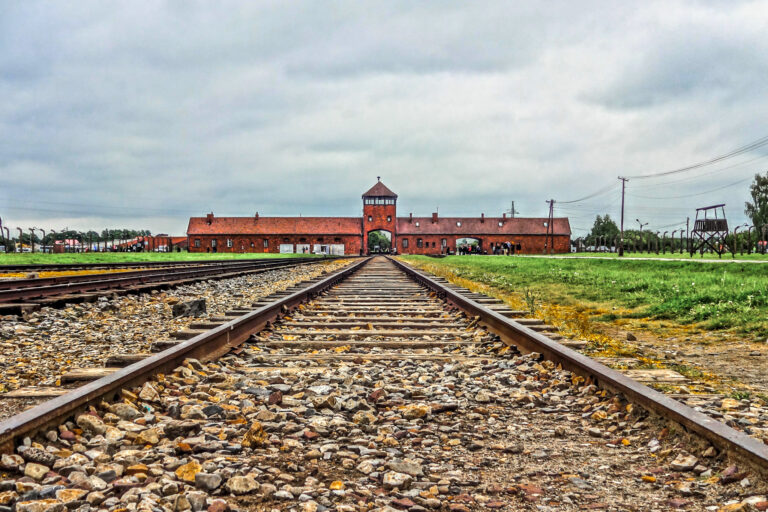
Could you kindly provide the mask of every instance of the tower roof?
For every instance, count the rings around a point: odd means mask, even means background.
[[[364,193],[362,197],[392,197],[397,198],[398,196],[387,187],[380,181],[379,181],[365,193]]]

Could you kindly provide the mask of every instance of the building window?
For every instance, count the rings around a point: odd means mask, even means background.
[[[226,242],[228,248],[229,248],[233,247],[233,243],[232,239],[227,239]]]
[[[433,241],[432,244],[433,249],[436,245],[436,242]]]
[[[420,224],[417,220],[417,222],[415,222],[415,226],[418,227],[420,226]]]
[[[372,222],[372,216],[369,215],[368,218],[368,222]]]
[[[498,222],[499,227],[502,227],[503,226],[503,222],[499,221],[501,222]]]
[[[461,225],[461,221],[457,221],[456,224],[459,228]]]
[[[289,238],[283,238],[283,242],[286,243],[290,242],[289,241]]]
[[[403,239],[402,242],[402,246],[405,250],[406,249],[408,248],[409,240],[407,239]]]
[[[441,238],[441,247],[446,247],[447,245],[447,239],[443,238],[442,240]]]
[[[269,246],[269,240],[267,239],[263,239],[263,246],[264,248],[268,248]]]
[[[316,241],[320,243],[321,243],[325,240],[321,237],[318,237]]]
[[[391,216],[387,216],[387,222],[391,222],[392,218]]]
[[[201,246],[201,242],[200,239],[195,239],[194,242],[194,247],[199,248]]]
[[[417,238],[417,247],[421,248],[422,246],[423,248],[423,242],[421,238]]]
[[[211,242],[211,247],[217,247],[217,241],[216,239],[212,239]]]
[[[250,247],[252,248],[256,247],[255,246],[254,242],[250,242]]]
[[[334,242],[338,243],[342,242],[342,239],[340,237],[336,237],[335,239],[334,237]]]
[[[548,222],[544,221],[546,222],[543,222],[544,227],[548,227]]]

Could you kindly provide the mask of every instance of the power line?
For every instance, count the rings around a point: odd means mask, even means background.
[[[557,201],[558,204],[571,204],[581,202],[598,196],[610,191],[615,188],[615,184],[608,186],[588,195],[578,199],[567,201]]]
[[[703,195],[725,189],[750,180],[752,179],[752,177],[748,177],[729,184],[702,192],[683,195],[675,196],[647,196],[632,194],[628,194],[632,197],[646,199],[678,199],[698,196]]]
[[[679,168],[671,170],[654,173],[630,176],[625,177],[629,179],[645,179],[676,174],[693,170],[713,164],[733,157],[739,155],[753,151],[768,144],[768,136],[761,138],[746,145],[733,150],[727,153],[717,156],[705,161]]]
[[[715,175],[735,168],[741,167],[759,160],[763,160],[768,158],[768,155],[763,155],[745,161],[719,168],[699,174],[672,181],[664,181],[656,183],[648,183],[642,184],[634,189],[646,189],[662,187],[667,187],[671,185],[699,180],[704,177]]]

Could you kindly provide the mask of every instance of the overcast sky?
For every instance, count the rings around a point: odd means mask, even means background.
[[[399,195],[398,214],[462,216],[499,215],[514,201],[520,216],[546,216],[546,199],[575,200],[615,183],[615,188],[586,202],[564,205],[556,211],[570,217],[576,236],[591,225],[597,212],[619,217],[619,175],[636,175],[672,169],[713,157],[768,134],[768,4],[764,1],[695,1],[397,2],[284,2],[107,1],[45,2],[0,0],[0,215],[5,225],[85,228],[124,227],[182,234],[191,215],[253,215],[358,216],[362,210],[360,196],[378,177]],[[732,226],[746,221],[743,211],[751,175],[768,170],[768,152],[764,149],[711,167],[665,179],[629,180],[626,225],[637,226],[636,217],[655,229],[682,222],[700,206],[724,202]]]

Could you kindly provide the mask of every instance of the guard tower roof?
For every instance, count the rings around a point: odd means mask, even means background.
[[[363,198],[368,197],[390,197],[397,198],[398,196],[387,187],[379,180],[375,185],[362,195]]]

